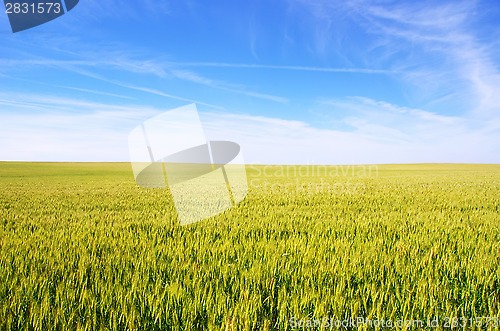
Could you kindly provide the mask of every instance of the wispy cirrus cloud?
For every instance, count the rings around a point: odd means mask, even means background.
[[[440,4],[413,4],[397,5],[390,9],[379,6],[369,5],[365,7],[359,6],[358,11],[378,31],[386,36],[390,36],[395,42],[400,41],[416,44],[426,52],[432,52],[442,57],[437,70],[433,72],[430,67],[427,73],[430,77],[435,79],[440,75],[436,72],[445,72],[447,77],[438,77],[441,85],[451,84],[450,78],[455,77],[468,84],[472,95],[476,98],[475,110],[479,112],[490,111],[493,106],[498,104],[493,91],[500,89],[500,75],[497,67],[493,61],[494,54],[497,54],[498,46],[481,42],[474,33],[473,23],[473,14],[476,10],[477,3],[468,1]],[[416,83],[422,82],[418,76]]]
[[[224,110],[224,107],[215,105],[208,103],[178,96],[166,93],[158,90],[145,87],[137,86],[133,85],[129,85],[125,83],[115,82],[116,81],[111,81],[113,84],[130,89],[143,92],[160,96],[171,99],[183,101],[191,103],[198,103],[196,104],[207,106],[207,107],[222,110]]]
[[[72,86],[54,85],[54,87],[57,87],[65,89],[71,90],[88,93],[99,95],[114,97],[118,98],[129,99],[131,100],[135,99],[137,99],[132,97],[120,94],[106,92],[90,89],[76,87]]]
[[[181,67],[207,67],[224,68],[247,69],[260,69],[279,70],[302,71],[333,73],[350,73],[371,74],[392,75],[401,73],[400,71],[396,70],[373,69],[367,68],[344,68],[322,67],[301,66],[279,65],[256,64],[211,62],[168,62]]]
[[[127,152],[126,145],[122,143],[127,130],[134,127],[137,122],[158,114],[158,110],[152,107],[112,104],[65,97],[27,93],[8,93],[2,92],[0,96],[0,112],[2,119],[0,126],[0,160],[40,161],[85,161],[100,160],[111,161],[126,160]]]
[[[159,62],[152,60],[131,60],[123,58],[117,58],[110,60],[69,60],[35,59],[22,60],[12,59],[0,59],[0,71],[3,67],[6,72],[11,68],[25,68],[29,66],[38,67],[47,67],[60,69],[80,74],[102,80],[112,81],[103,78],[102,74],[99,74],[89,69],[96,68],[107,70],[113,70],[144,75],[152,75],[162,78],[171,77],[192,83],[236,94],[244,95],[274,102],[285,104],[289,102],[288,98],[271,94],[254,91],[240,84],[235,84],[209,78],[192,71],[184,68],[185,66],[169,62],[165,63]],[[191,99],[185,98],[185,100],[193,101]],[[174,97],[180,100],[180,97]]]
[[[118,116],[120,111],[128,111],[131,109],[148,109],[149,113],[155,108],[143,106],[130,106],[114,103],[106,103],[89,100],[83,98],[67,97],[46,94],[32,93],[12,93],[0,92],[0,103],[12,107],[18,107],[18,109],[15,113],[23,112],[26,106],[35,107],[42,113],[44,113],[48,111],[52,113],[57,112],[67,112],[71,114],[80,113],[89,113],[96,110],[116,113]],[[7,109],[7,107],[0,108],[0,112],[4,115],[8,114],[11,109]],[[31,112],[26,112],[26,116],[30,116]]]
[[[433,51],[450,60],[447,66],[451,75],[439,80],[443,85],[450,84],[450,78],[454,77],[465,84],[468,91],[464,98],[473,98],[474,102],[472,106],[476,114],[491,115],[498,112],[500,100],[494,91],[500,90],[500,75],[498,68],[493,59],[498,52],[498,45],[481,42],[474,33],[472,13],[477,10],[477,3],[471,2],[458,2],[453,4],[431,7],[422,7],[417,9],[410,7],[403,7],[391,15],[379,8],[370,8],[369,13],[374,17],[384,18],[396,24],[400,27],[397,31],[400,38],[408,41],[415,40],[425,49]],[[381,28],[392,34],[396,33],[395,28],[387,24]]]
[[[432,107],[437,104],[443,109],[447,105],[462,107],[461,111],[471,111],[488,116],[497,114],[499,100],[495,91],[500,90],[500,75],[496,61],[496,55],[500,49],[497,42],[485,42],[478,37],[477,32],[481,25],[481,17],[486,16],[488,5],[479,1],[413,2],[380,2],[365,0],[353,1],[341,3],[322,0],[302,1],[298,0],[291,3],[306,9],[314,18],[316,27],[334,25],[343,20],[348,20],[358,26],[361,37],[367,40],[362,52],[358,49],[342,48],[347,57],[366,63],[368,67],[382,67],[398,73],[400,78],[407,82],[411,88],[411,93],[420,92],[419,98],[424,99]],[[334,41],[350,31],[339,28],[321,36],[325,43]],[[456,102],[450,102],[449,96],[454,98]],[[364,58],[359,58],[358,54],[364,54]]]
[[[192,82],[206,86],[230,92],[249,96],[270,101],[286,104],[289,100],[283,97],[249,90],[243,86],[239,86],[232,84],[228,84],[228,83],[210,79],[202,76],[194,72],[188,70],[182,69],[173,69],[170,73],[177,78]]]
[[[457,116],[443,115],[421,109],[411,108],[397,105],[382,101],[359,96],[338,99],[325,99],[317,101],[324,114],[332,114],[327,116],[327,120],[341,124],[345,131],[353,131],[370,137],[375,140],[391,141],[395,143],[422,142],[428,143],[442,139],[443,134],[446,138],[467,134],[470,130],[468,118]]]
[[[154,21],[153,11],[169,13],[176,11],[174,3],[166,1],[120,4],[115,0],[103,3],[91,0],[80,14],[67,17],[86,18],[96,9],[104,27],[103,17],[110,18],[106,39],[100,33],[85,39],[80,31],[71,37],[44,35],[34,38],[11,38],[1,46],[0,74],[6,88],[0,95],[0,110],[2,114],[0,159],[126,160],[126,135],[129,127],[148,116],[181,103],[195,103],[212,108],[204,116],[211,135],[220,139],[231,139],[241,144],[250,162],[277,163],[498,162],[500,135],[500,106],[499,42],[479,33],[478,20],[486,13],[476,10],[483,4],[479,1],[411,2],[358,0],[345,2],[324,0],[289,0],[290,7],[271,15],[292,14],[301,21],[282,27],[283,19],[269,24],[250,27],[250,46],[246,41],[248,30],[237,32],[219,44],[217,37],[229,21],[208,12],[205,22],[186,22],[181,15],[175,24],[151,24],[142,20],[140,26],[148,25],[127,44],[129,35],[118,44],[113,43],[123,33],[113,24],[125,21],[140,13]],[[219,23],[218,29],[197,38],[198,33],[192,33],[192,46],[184,47],[183,35],[158,45],[152,45],[158,38],[142,38],[147,32],[181,27],[197,29],[208,27],[209,23]],[[53,96],[42,83],[59,88]],[[23,84],[19,81],[28,77],[38,84]],[[118,6],[121,13],[100,12]],[[233,108],[249,115],[235,114],[226,109]],[[209,15],[225,22],[209,21]],[[496,24],[490,24],[490,31],[498,30]],[[142,102],[150,106],[133,105]],[[139,45],[150,45],[146,50]]]
[[[318,128],[304,121],[290,120],[274,117],[232,113],[225,111],[199,113],[209,140],[234,140],[241,145],[246,162],[270,164],[339,164],[425,162],[500,162],[497,152],[500,141],[500,130],[486,130],[484,125],[475,126],[468,118],[435,114],[424,110],[409,108],[363,97],[351,97],[341,100],[321,100],[318,105],[346,111],[334,119],[345,123],[345,128]],[[127,137],[130,130],[145,119],[161,113],[163,109],[138,105],[121,105],[70,98],[32,94],[10,94],[0,93],[2,120],[0,127],[0,160],[69,161],[128,161]]]

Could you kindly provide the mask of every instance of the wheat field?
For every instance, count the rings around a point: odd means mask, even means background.
[[[442,164],[358,166],[247,166],[249,190],[245,200],[220,215],[186,226],[179,226],[169,189],[144,189],[136,185],[128,163],[24,163],[2,162],[0,166],[0,330],[228,330],[445,329],[500,329],[500,165],[464,165]]]

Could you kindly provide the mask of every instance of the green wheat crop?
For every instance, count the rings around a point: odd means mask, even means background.
[[[499,329],[500,305],[500,165],[482,165],[294,166],[247,166],[249,193],[243,202],[219,215],[188,226],[179,227],[172,199],[167,189],[143,189],[135,184],[129,164],[75,163],[0,163],[0,330],[243,330],[338,329],[332,322],[351,319],[437,321],[440,329]],[[405,324],[392,329],[432,328]],[[367,323],[357,329],[373,329]]]

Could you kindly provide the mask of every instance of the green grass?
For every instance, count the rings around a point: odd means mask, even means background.
[[[426,320],[438,318],[441,325],[455,316],[466,331],[472,329],[471,323],[491,322],[483,328],[496,329],[500,313],[500,165],[386,165],[375,167],[286,167],[248,166],[249,192],[245,200],[235,207],[215,217],[184,227],[179,226],[169,192],[161,189],[143,189],[136,186],[129,164],[75,163],[5,163],[0,163],[0,330],[242,330],[289,329],[299,320],[366,318],[374,320]]]

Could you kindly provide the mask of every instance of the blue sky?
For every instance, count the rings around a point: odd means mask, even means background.
[[[5,13],[0,15],[0,160],[69,161],[128,161],[127,137],[129,132],[144,120],[169,109],[196,102],[208,139],[230,140],[240,143],[247,163],[314,164],[450,162],[500,163],[500,6],[497,1],[339,1],[317,0],[227,1],[153,1],[81,0],[78,6],[60,18],[32,29],[12,34]]]

